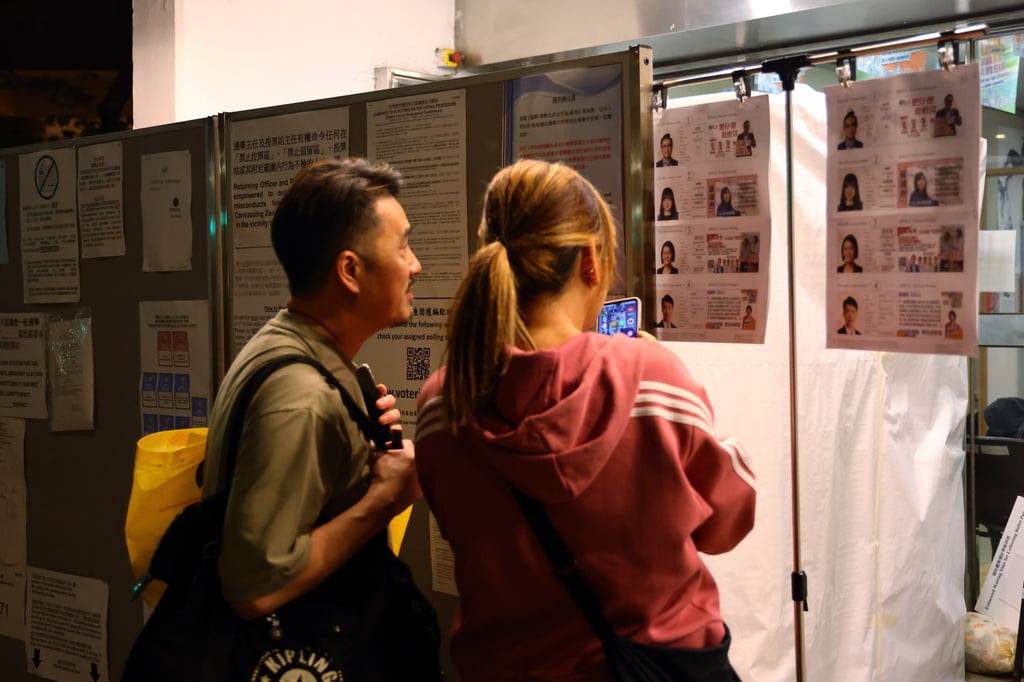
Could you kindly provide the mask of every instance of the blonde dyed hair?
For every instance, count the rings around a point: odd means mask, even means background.
[[[470,423],[476,410],[489,401],[509,362],[509,345],[531,350],[536,348],[521,313],[540,295],[558,295],[575,274],[583,247],[595,243],[602,278],[612,277],[616,271],[616,228],[609,208],[596,188],[576,171],[562,164],[522,159],[498,172],[489,184],[484,199],[484,209],[478,232],[479,248],[472,257],[448,318],[447,372],[441,395],[448,427],[455,433]]]

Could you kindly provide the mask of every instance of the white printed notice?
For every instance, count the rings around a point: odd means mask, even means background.
[[[430,511],[428,527],[432,583],[432,589],[437,592],[458,596],[458,592],[455,579],[455,561],[454,554],[449,544],[442,535],[434,514]]]
[[[826,297],[828,347],[910,352],[975,355],[977,346],[978,278],[980,94],[978,64],[969,64],[949,70],[909,73],[826,88],[828,144],[827,168]]]
[[[43,419],[47,418],[46,393],[46,355],[44,317],[40,313],[0,314],[0,416],[10,417]]]
[[[190,301],[143,301],[139,303],[140,335],[140,397],[142,428],[143,435],[166,430],[207,426],[211,395],[211,344],[208,301],[203,300]]]
[[[770,132],[769,97],[759,96],[740,102],[732,100],[675,107],[656,114],[654,124],[655,233],[654,248],[655,306],[646,315],[645,327],[664,340],[764,343],[768,304],[771,225],[768,185]]]
[[[0,565],[24,567],[27,562],[27,544],[26,487],[24,463],[24,450],[25,420],[0,417],[0,535],[4,540],[0,545]]]
[[[417,414],[416,405],[420,388],[432,372],[440,368],[445,341],[449,300],[422,300],[416,299],[410,320],[379,332],[360,348],[356,361],[370,366],[377,381],[386,385],[389,392],[397,398],[396,407],[400,410],[404,424],[415,424]]]
[[[141,156],[141,204],[143,243],[143,271],[187,271],[192,269],[192,231],[191,202],[192,196],[191,155],[188,150],[180,150]]]
[[[7,565],[0,562],[0,636],[24,641],[25,637],[25,595],[26,581],[25,576],[26,570],[24,565]]]
[[[251,336],[286,303],[288,292],[287,280],[271,246],[270,223],[278,202],[298,172],[316,160],[330,158],[347,158],[349,154],[349,107],[333,108],[240,121],[228,120],[228,132],[230,151],[228,165],[230,198],[229,221],[234,246],[232,278],[233,352],[237,353]]]
[[[1019,542],[1024,520],[1024,497],[1017,497],[978,597],[975,610],[1012,630],[1017,630],[1024,585],[1024,542]]]
[[[126,255],[123,225],[123,155],[121,141],[102,144],[80,147],[78,151],[78,192],[79,220],[81,235],[81,255],[83,259]]]
[[[45,303],[78,302],[80,298],[76,177],[74,147],[23,155],[19,156],[22,274],[25,303]]]
[[[424,268],[416,278],[416,296],[426,298],[451,298],[455,293],[466,269],[468,257],[466,178],[466,107],[464,89],[367,103],[367,142],[369,159],[389,162],[402,173],[405,183],[400,198],[413,230],[410,236],[410,245]]]
[[[622,227],[624,223],[622,189],[622,78],[620,65],[605,65],[526,76],[515,80],[512,85],[512,122],[511,155],[513,159],[534,158],[552,162],[561,162],[577,170],[598,189],[610,206],[619,228],[619,272],[609,291],[609,295],[620,296],[625,293],[625,247],[627,243]]]
[[[52,432],[83,430],[92,430],[94,426],[94,395],[95,391],[93,349],[92,318],[84,315],[70,320],[50,318],[48,331],[50,394],[51,409],[50,426]]]
[[[108,585],[100,580],[30,567],[28,572],[25,653],[28,672],[47,679],[70,682],[91,682],[108,679],[107,634]]]
[[[7,242],[7,235],[6,212],[7,203],[6,192],[6,161],[0,159],[0,265],[5,265],[9,263],[9,256]]]

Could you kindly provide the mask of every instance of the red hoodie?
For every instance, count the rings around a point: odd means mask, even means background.
[[[493,401],[457,439],[444,426],[439,397],[445,370],[433,374],[420,393],[416,443],[418,472],[427,501],[453,551],[460,606],[453,623],[451,654],[464,682],[483,680],[609,680],[598,638],[556,576],[502,477],[543,504],[555,527],[600,597],[606,616],[617,632],[641,642],[690,647],[718,645],[724,635],[716,584],[697,552],[721,553],[732,549],[753,527],[755,502],[754,477],[737,442],[717,439],[712,430],[713,415],[705,393],[674,354],[658,342],[586,332],[559,347],[532,352],[512,349],[509,369],[500,381]]]

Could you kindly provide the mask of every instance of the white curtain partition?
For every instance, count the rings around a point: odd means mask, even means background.
[[[963,682],[964,599],[963,432],[968,393],[965,358],[957,357],[824,349],[827,328],[836,321],[825,319],[825,268],[834,261],[825,249],[825,96],[799,84],[794,92],[795,286],[798,457],[801,557],[809,585],[808,611],[804,615],[805,679],[811,682]],[[757,478],[759,496],[755,530],[732,553],[706,558],[722,591],[723,610],[734,637],[732,658],[744,681],[789,682],[795,678],[795,628],[789,581],[793,565],[785,187],[785,102],[781,94],[772,96],[772,198],[771,297],[765,345],[668,343],[708,390],[716,412],[717,432],[738,437],[748,449]],[[698,100],[681,100],[672,106],[691,104]]]

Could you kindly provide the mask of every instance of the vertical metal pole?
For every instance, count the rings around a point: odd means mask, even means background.
[[[793,130],[792,101],[796,75],[800,68],[810,65],[805,55],[768,61],[762,65],[762,71],[779,73],[785,94],[786,158],[787,255],[788,275],[789,355],[791,471],[793,550],[793,571],[791,575],[791,591],[794,604],[794,625],[796,680],[802,682],[805,678],[804,628],[803,614],[807,611],[807,576],[801,568],[800,539],[800,502],[799,489],[796,349],[794,225],[793,170]]]

